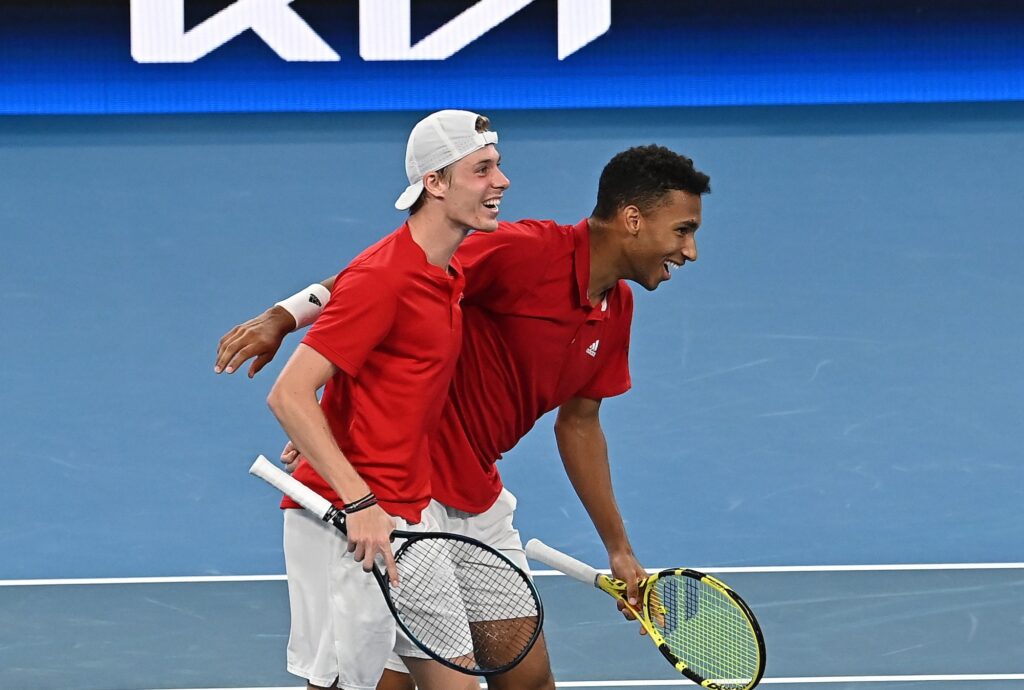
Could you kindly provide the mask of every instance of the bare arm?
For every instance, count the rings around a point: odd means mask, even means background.
[[[314,349],[301,343],[280,374],[267,399],[268,404],[289,438],[304,450],[303,454],[312,466],[338,494],[345,503],[351,503],[371,493],[369,487],[338,447],[317,399],[317,392],[338,370],[333,364]],[[390,534],[395,528],[395,521],[377,505],[347,516],[349,549],[357,561],[361,561],[365,570],[370,570],[377,553],[383,555],[393,582],[397,582],[397,575],[390,546]]]
[[[566,472],[608,552],[610,565],[613,575],[629,584],[628,597],[634,603],[638,597],[637,582],[647,576],[634,555],[614,496],[609,466],[607,445],[599,417],[600,401],[584,398],[574,398],[561,406],[555,424],[555,433],[558,446]]]
[[[219,340],[214,372],[231,374],[247,360],[255,357],[247,372],[250,379],[274,358],[284,339],[288,334],[296,329],[295,319],[282,307],[275,305],[256,317],[234,327]],[[329,291],[333,288],[337,276],[331,276],[320,283]]]

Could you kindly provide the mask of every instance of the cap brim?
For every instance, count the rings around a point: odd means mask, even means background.
[[[408,186],[395,203],[395,208],[399,210],[408,210],[418,199],[423,190],[423,182],[420,180]]]

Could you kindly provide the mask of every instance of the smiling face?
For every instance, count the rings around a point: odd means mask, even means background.
[[[663,282],[671,279],[671,274],[687,262],[697,260],[697,250],[695,234],[701,223],[702,204],[700,195],[678,190],[670,190],[645,213],[635,206],[629,206],[621,210],[631,237],[627,250],[630,270],[630,278],[648,290],[654,290]]]
[[[423,180],[429,189],[434,188],[438,190],[435,195],[442,198],[446,217],[453,224],[469,229],[490,232],[497,229],[499,210],[502,197],[510,182],[500,169],[500,154],[494,145],[488,145],[451,164],[443,176],[439,173],[429,173]],[[436,176],[436,180],[427,180],[431,175]]]

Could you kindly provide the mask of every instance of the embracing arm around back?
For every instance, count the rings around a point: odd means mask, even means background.
[[[241,324],[235,326],[219,340],[214,372],[233,374],[247,359],[254,358],[247,375],[251,378],[274,358],[285,337],[297,328],[296,319],[283,307],[276,304],[261,314]],[[333,288],[337,276],[332,276],[319,283],[330,292]]]

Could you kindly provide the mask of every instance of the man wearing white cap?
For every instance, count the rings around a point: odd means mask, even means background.
[[[701,223],[701,195],[709,191],[709,177],[694,169],[692,161],[662,146],[635,147],[615,155],[602,172],[594,212],[573,226],[538,220],[502,222],[496,233],[470,235],[457,251],[466,276],[463,348],[437,430],[431,435],[432,501],[426,512],[445,530],[469,535],[502,550],[510,558],[525,566],[522,544],[512,522],[516,500],[503,486],[495,464],[547,411],[558,408],[555,433],[565,469],[607,550],[612,574],[630,584],[629,596],[637,597],[637,581],[646,574],[634,555],[612,492],[606,442],[598,416],[602,399],[620,394],[631,387],[627,361],[633,298],[626,279],[651,290],[671,278],[671,271],[698,257],[694,235]],[[271,359],[285,334],[314,316],[315,307],[295,317],[288,312],[295,304],[281,303],[222,337],[214,370],[232,372],[247,358],[257,357],[248,372],[251,377]],[[551,690],[555,687],[545,647],[541,640],[518,667],[487,680],[495,690]],[[387,674],[378,690],[409,687],[394,674]],[[291,465],[297,455],[290,442],[281,458]]]
[[[285,498],[284,540],[292,623],[288,647],[288,671],[306,679],[310,688],[374,689],[392,652],[400,655],[422,689],[453,690],[479,687],[474,679],[430,661],[399,633],[373,578],[366,573],[380,555],[393,582],[397,579],[390,538],[393,529],[426,528],[432,470],[426,436],[437,422],[462,343],[461,302],[465,283],[459,260],[452,255],[471,230],[493,231],[497,228],[498,202],[509,183],[498,167],[497,137],[486,118],[466,111],[440,111],[417,123],[409,138],[406,167],[410,184],[395,206],[412,211],[406,223],[356,257],[336,278],[331,293],[312,297],[327,306],[281,372],[267,400],[286,433],[305,453],[293,475],[347,514],[348,539]]]

